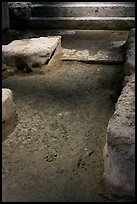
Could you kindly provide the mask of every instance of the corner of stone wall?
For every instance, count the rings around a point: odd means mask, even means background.
[[[135,28],[129,31],[128,39],[126,45],[127,45],[125,65],[125,83],[122,91],[115,106],[115,110],[114,113],[110,119],[108,124],[106,136],[106,143],[103,151],[104,163],[104,172],[103,176],[105,184],[112,194],[120,196],[126,196],[134,198],[135,196]]]

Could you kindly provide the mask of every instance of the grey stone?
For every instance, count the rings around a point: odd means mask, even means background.
[[[12,13],[16,16],[20,18],[27,19],[31,17],[31,4],[32,6],[31,2],[9,2],[9,8],[11,12]]]
[[[106,144],[104,148],[104,175],[105,181],[113,193],[122,196],[135,196],[135,74],[133,73],[130,77],[126,85],[123,89],[121,94],[116,104],[114,113],[109,121],[107,129],[107,139]]]
[[[62,49],[62,55],[61,60],[68,60],[72,61],[70,60],[83,61],[88,61],[89,53],[89,51],[88,50],[84,50],[80,51],[73,49]]]
[[[2,88],[2,140],[3,140],[10,134],[11,134],[15,127],[17,122],[17,116],[16,109],[15,105],[13,101],[13,95],[11,90],[9,89],[4,88],[3,90]]]
[[[29,18],[27,24],[26,22],[26,27],[30,29],[34,28],[37,29],[41,29],[39,28],[46,29],[70,29],[91,30],[129,30],[135,27],[135,17],[32,17],[30,18]]]
[[[73,61],[71,60],[87,62],[92,63],[107,63],[105,64],[113,63],[117,63],[124,62],[124,57],[123,53],[119,50],[101,50],[96,53],[98,54],[92,55],[91,56],[88,50],[83,50],[81,51],[73,49],[62,49],[62,55],[61,60],[68,60]],[[123,45],[122,42],[121,41],[118,47],[118,43],[115,45],[111,46],[114,48],[114,46],[117,48],[122,45],[122,47],[125,42],[123,41]]]
[[[57,16],[70,17],[75,17],[83,16],[91,17],[89,16],[96,17],[111,17],[115,16],[120,17],[131,16],[135,16],[135,7],[133,3],[125,3],[118,4],[118,2],[108,3],[110,2],[54,2],[54,4],[53,4],[49,2],[44,3],[46,4],[41,4],[37,3],[33,4],[32,9],[32,15],[36,17],[37,16],[42,17],[46,16],[47,17]]]
[[[127,43],[127,51],[126,56],[125,69],[126,75],[128,75],[133,74],[131,73],[135,71],[135,27],[133,30],[132,28],[129,32]]]
[[[119,2],[115,2],[111,3],[107,2],[78,2],[80,3],[74,2],[44,2],[46,3],[38,2],[9,2],[13,4],[10,8],[12,14],[11,16],[12,20],[11,23],[11,27],[16,28],[16,29],[23,26],[25,28],[39,28],[44,29],[42,28],[59,29],[85,29],[102,30],[106,29],[115,30],[127,30],[132,29],[135,25],[135,6],[134,2],[124,2],[119,4]]]

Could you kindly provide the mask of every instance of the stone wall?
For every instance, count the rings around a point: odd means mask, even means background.
[[[46,2],[40,2],[40,4],[37,2],[9,2],[10,24],[12,29],[82,29],[91,30],[89,29],[96,30],[128,30],[135,27],[135,7],[134,3],[126,2],[119,4],[120,2],[113,3],[105,2]]]
[[[104,180],[107,185],[106,185],[109,189],[114,195],[123,196],[135,197],[135,29],[133,29],[129,32],[129,36],[127,42],[127,52],[125,66],[125,73],[127,73],[125,77],[124,86],[121,94],[116,104],[114,113],[110,119],[108,124],[106,136],[106,144],[103,151],[104,159]],[[127,72],[128,69],[128,73]]]
[[[128,36],[127,45],[127,52],[126,57],[125,70],[125,74],[128,76],[132,74],[134,71],[135,73],[135,28],[131,30],[130,31]]]
[[[9,14],[8,2],[2,2],[2,30],[7,29],[10,27]]]

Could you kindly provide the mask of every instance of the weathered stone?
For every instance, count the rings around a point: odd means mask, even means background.
[[[10,27],[13,29],[25,29],[27,24],[28,19],[30,19],[31,15],[31,2],[8,2],[9,4],[9,11],[10,23]]]
[[[26,23],[26,28],[33,29],[49,29],[47,28],[54,29],[70,29],[89,30],[127,30],[131,29],[135,27],[135,17],[88,17],[84,16],[86,17],[44,17],[33,17],[29,18],[27,24]]]
[[[2,30],[7,29],[9,29],[10,25],[9,17],[9,13],[8,2],[2,2]]]
[[[18,29],[18,28],[22,29],[22,27],[31,29],[32,28],[37,28],[41,29],[45,28],[56,29],[78,29],[85,30],[83,29],[94,30],[109,30],[107,29],[114,30],[129,30],[135,26],[135,7],[134,2],[130,3],[130,2],[119,4],[119,2],[112,3],[104,2],[63,2],[53,2],[55,3],[49,2],[21,2],[12,2],[12,7],[10,8],[11,12],[10,18],[11,28]],[[30,13],[30,6],[32,11]],[[26,20],[25,18],[26,15]],[[31,3],[31,7],[30,4]]]
[[[52,37],[48,36],[48,37],[33,38],[29,39],[17,40],[11,42],[10,44],[2,46],[2,55],[3,63],[7,64],[11,66],[14,66],[20,69],[23,69],[29,67],[29,68],[36,67],[40,67],[48,62],[54,53],[54,52],[59,45],[60,47],[61,41],[61,36],[56,36]]]
[[[3,88],[5,89],[2,89],[2,139],[5,139],[7,135],[8,135],[12,132],[16,125],[17,121],[17,117],[15,105],[13,101],[13,97],[12,92],[10,89]]]
[[[89,51],[88,50],[84,50],[80,51],[73,49],[62,49],[62,55],[61,60],[68,60],[72,61],[70,60],[83,61],[88,61],[89,53]]]
[[[17,69],[15,67],[6,65],[7,64],[2,64],[2,79],[4,79],[16,73]]]
[[[133,71],[135,71],[135,28],[129,31],[129,33],[127,43],[127,51],[126,56],[125,69],[126,75],[128,75],[132,74]]]
[[[13,98],[12,91],[9,89],[4,88],[3,90],[2,88],[2,122],[4,122],[11,118],[12,115],[15,111],[15,104],[13,102]]]
[[[105,51],[103,50],[102,52],[100,49],[100,52],[99,50],[95,56],[89,56],[88,60],[91,62],[93,61],[94,62],[98,63],[98,62],[102,63],[111,64],[120,63],[124,62],[124,58],[122,54],[122,53],[115,51],[109,51],[111,50]]]
[[[115,48],[119,47],[124,46],[126,42],[124,41],[113,41],[109,44],[111,44],[111,48]]]
[[[62,49],[62,55],[61,60],[68,60],[73,61],[71,60],[77,61],[81,61],[91,63],[103,63],[107,64],[111,63],[119,63],[124,62],[124,56],[123,51],[122,53],[120,49],[118,49],[119,47],[124,45],[125,43],[125,41],[121,42],[120,40],[120,45],[118,42],[113,45],[111,45],[111,49],[107,51],[103,50],[98,51],[96,55],[90,55],[89,51],[87,50],[83,50],[81,51],[73,49]],[[115,47],[115,51],[114,49]]]
[[[31,4],[32,6],[31,2],[9,2],[9,5],[10,13],[12,13],[20,18],[27,19],[31,17]]]
[[[135,196],[135,74],[131,74],[129,81],[123,89],[121,94],[117,102],[115,107],[115,111],[113,115],[109,121],[107,129],[107,139],[106,144],[104,148],[104,177],[106,182],[113,193],[122,196]]]
[[[110,3],[108,2],[95,2],[91,1],[93,2],[55,2],[52,4],[51,2],[47,2],[42,4],[35,2],[32,7],[32,16],[43,17],[63,16],[64,17],[80,17],[78,16],[84,17],[84,16],[88,17],[92,16],[93,17],[120,17],[131,16],[135,16],[135,8],[134,3],[127,3],[125,2],[120,4],[117,2]]]

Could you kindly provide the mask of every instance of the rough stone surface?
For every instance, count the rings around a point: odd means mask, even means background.
[[[30,17],[26,23],[25,27],[29,29],[50,29],[70,29],[89,30],[127,30],[131,29],[135,27],[135,17]],[[19,25],[15,27],[17,28]]]
[[[3,90],[2,88],[2,139],[5,139],[7,135],[11,133],[15,127],[17,121],[17,117],[15,105],[13,101],[13,95],[11,90],[9,89],[4,88]]]
[[[20,18],[27,19],[31,17],[31,4],[32,6],[31,2],[9,2],[9,6],[10,12],[14,14],[14,15],[19,17]]]
[[[113,115],[109,121],[107,129],[107,142],[105,147],[104,150],[105,169],[104,176],[111,189],[114,194],[130,196],[135,196],[135,140],[135,74],[133,74],[132,76],[131,74],[129,81],[123,89],[122,93],[119,98],[117,102],[115,107],[115,111]]]
[[[128,75],[132,74],[133,71],[135,71],[135,28],[129,31],[129,33],[127,43],[127,47],[126,60],[125,67],[126,75]]]
[[[88,50],[84,50],[80,51],[73,49],[62,49],[62,55],[61,60],[68,60],[73,61],[71,60],[81,61],[79,60],[84,61],[88,61],[89,53],[89,51]]]
[[[11,118],[12,115],[15,111],[15,106],[13,102],[13,98],[12,91],[9,89],[4,89],[6,88],[2,89],[2,122],[4,122],[8,120],[10,118]]]
[[[83,16],[91,17],[89,16],[98,17],[111,17],[116,16],[118,17],[135,16],[135,7],[133,2],[126,2],[122,3],[116,2],[111,3],[109,2],[57,2],[51,3],[53,2],[47,2],[44,4],[40,4],[35,2],[32,7],[32,16],[45,17],[61,16],[68,17],[76,17]]]
[[[7,29],[10,27],[9,16],[8,3],[9,2],[2,2],[2,30]]]
[[[10,2],[10,11],[11,27],[15,29],[30,28],[39,28],[44,29],[42,28],[65,29],[78,29],[109,30],[107,29],[114,30],[127,30],[132,29],[135,25],[135,8],[134,3],[127,2],[127,5],[125,2],[121,4],[112,2],[112,4],[107,2],[63,2],[65,3],[59,2],[47,2],[43,4],[39,4],[32,2]]]
[[[27,67],[31,68],[32,67],[40,67],[48,62],[54,53],[55,49],[61,44],[61,37],[59,36],[52,37],[48,36],[49,37],[32,38],[30,39],[16,40],[11,42],[10,44],[2,46],[2,55],[3,63],[7,64],[11,66],[14,66],[20,69]]]
[[[112,193],[117,195],[124,196],[128,196],[135,197],[135,29],[132,29],[129,33],[126,45],[127,46],[125,64],[125,73],[126,75],[123,82],[124,87],[120,96],[116,104],[114,113],[109,121],[107,129],[107,135],[106,133],[107,138],[103,153],[104,155],[104,175],[105,181]]]
[[[125,43],[125,41],[121,41],[119,42],[113,42],[111,46],[110,44],[110,49],[108,50],[100,50],[94,55],[90,54],[89,50],[83,50],[67,49],[62,49],[62,55],[61,59],[64,60],[68,60],[73,61],[71,60],[87,62],[92,63],[108,63],[106,64],[113,63],[119,63],[124,62],[124,53],[122,47],[124,47]]]
[[[9,11],[10,23],[10,27],[13,29],[19,29],[24,30],[26,26],[28,20],[31,16],[31,2],[9,2]]]
[[[2,64],[2,79],[4,79],[16,73],[17,70],[16,67],[5,65],[7,64]]]

